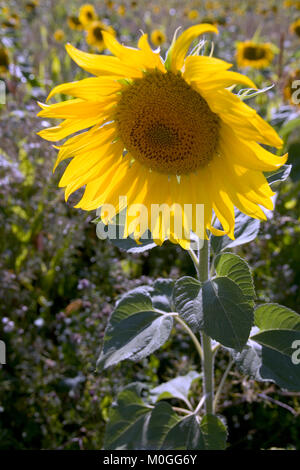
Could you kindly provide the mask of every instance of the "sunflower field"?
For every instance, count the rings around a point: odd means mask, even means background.
[[[169,450],[300,450],[300,159],[300,0],[151,1],[109,0],[0,0],[0,450]]]

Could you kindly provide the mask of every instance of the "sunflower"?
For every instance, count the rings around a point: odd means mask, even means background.
[[[55,41],[59,42],[63,41],[64,37],[65,39],[65,34],[63,30],[59,29],[54,32],[53,36],[55,40]]]
[[[25,7],[26,11],[28,11],[30,13],[34,11],[39,5],[39,0],[34,0],[26,2]]]
[[[300,69],[297,69],[290,73],[289,73],[285,81],[283,89],[283,94],[285,101],[289,102],[293,105],[298,105],[299,107],[300,102],[295,102],[295,99],[297,99],[300,93],[296,90],[299,89],[300,77]]]
[[[83,25],[77,16],[73,15],[67,18],[68,25],[71,29],[81,31],[83,30]]]
[[[297,20],[290,25],[290,31],[292,34],[296,34],[299,38],[300,36],[300,19]]]
[[[189,20],[193,21],[194,20],[198,18],[199,16],[199,14],[197,10],[193,9],[189,11],[188,11],[187,15]]]
[[[93,210],[109,203],[119,214],[127,206],[125,235],[132,234],[138,240],[143,232],[139,226],[132,230],[133,214],[130,209],[138,204],[147,209],[147,221],[154,239],[159,245],[167,238],[188,248],[191,230],[202,238],[208,236],[206,229],[217,235],[225,234],[234,239],[235,207],[253,218],[267,219],[261,207],[273,209],[272,192],[263,172],[277,169],[286,162],[287,156],[278,157],[259,144],[281,148],[282,141],[272,127],[228,88],[233,84],[256,88],[249,78],[228,70],[232,65],[217,58],[198,55],[198,47],[194,48],[192,54],[187,56],[190,45],[202,33],[218,33],[215,26],[203,24],[193,26],[174,39],[164,63],[158,52],[151,49],[145,34],[139,39],[137,49],[121,45],[113,35],[103,31],[104,44],[114,56],[88,54],[67,44],[67,52],[79,66],[95,76],[80,81],[58,85],[51,91],[48,100],[58,93],[71,95],[75,99],[50,105],[40,104],[42,111],[38,114],[43,118],[58,118],[65,119],[60,125],[38,132],[41,137],[50,141],[57,141],[83,130],[60,146],[54,170],[63,159],[72,158],[58,185],[65,188],[65,198],[85,185],[85,192],[76,207],[86,210]],[[204,212],[202,226],[195,217],[186,217],[185,205],[203,204]],[[158,205],[171,207],[171,217],[163,211],[158,214],[151,210]],[[105,223],[112,220],[105,209],[100,214]],[[218,217],[223,229],[217,229],[213,222]]]
[[[110,0],[106,0],[105,3],[107,8],[109,9],[113,9],[114,7],[114,2]]]
[[[97,47],[98,50],[101,51],[105,48],[105,45],[103,37],[103,32],[106,31],[113,35],[115,34],[113,28],[105,25],[105,24],[99,21],[95,21],[88,26],[86,40],[88,44],[92,46]]]
[[[162,31],[158,30],[153,30],[153,32],[151,34],[151,42],[154,44],[152,45],[159,46],[166,42],[166,37],[164,33]]]
[[[8,17],[2,24],[4,27],[11,28],[18,28],[20,25],[20,17],[19,15],[15,13],[11,13]]]
[[[240,42],[237,47],[237,63],[239,67],[246,67],[263,68],[268,67],[271,63],[274,57],[274,54],[271,43],[262,44],[258,44],[252,41],[247,41],[245,42]]]
[[[96,12],[94,6],[90,4],[85,4],[80,8],[79,13],[79,20],[82,24],[85,28],[86,27],[91,23],[97,20],[98,17]]]
[[[9,58],[7,50],[4,47],[0,46],[0,73],[3,73],[8,71],[9,65]]]
[[[126,12],[126,8],[124,4],[122,4],[118,7],[117,11],[120,17],[121,16],[125,16]]]

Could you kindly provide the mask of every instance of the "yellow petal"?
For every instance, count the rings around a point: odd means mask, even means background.
[[[57,141],[63,139],[68,136],[74,133],[87,128],[91,127],[99,121],[99,118],[96,116],[83,119],[67,119],[57,126],[45,129],[37,133],[40,136],[46,140],[51,141]]]
[[[80,119],[90,118],[96,116],[100,117],[103,113],[112,108],[116,103],[116,99],[109,98],[104,98],[100,101],[86,102],[80,99],[76,99],[54,104],[50,105],[42,105],[43,109],[37,116],[43,117],[62,119]]]
[[[60,93],[73,96],[80,99],[87,100],[96,101],[110,94],[115,93],[120,90],[122,86],[116,81],[111,78],[101,77],[93,77],[69,83],[62,84],[57,86],[52,90],[47,98],[47,102],[56,94]]]
[[[171,70],[175,73],[181,69],[184,63],[184,60],[186,55],[193,40],[194,40],[199,36],[205,33],[218,33],[218,29],[214,26],[209,24],[199,24],[201,25],[196,25],[189,28],[181,34],[172,47],[171,56]]]
[[[68,53],[71,57],[80,67],[94,75],[104,75],[113,76],[121,78],[135,78],[142,77],[142,71],[135,67],[128,66],[120,61],[117,57],[113,57],[109,56],[92,54],[83,52],[77,49],[70,44],[66,44],[66,49]]]

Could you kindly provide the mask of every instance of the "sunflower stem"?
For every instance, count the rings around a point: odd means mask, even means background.
[[[201,331],[202,347],[202,360],[203,382],[203,389],[205,400],[205,409],[206,413],[213,413],[214,409],[213,405],[214,401],[214,354],[212,349],[211,338],[203,331]],[[209,269],[210,247],[209,240],[204,240],[202,248],[200,249],[198,267],[198,278],[201,283],[203,283],[209,279]]]

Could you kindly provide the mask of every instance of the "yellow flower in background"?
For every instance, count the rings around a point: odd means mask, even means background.
[[[217,28],[206,23],[189,28],[174,40],[165,63],[157,51],[151,50],[145,33],[139,40],[137,49],[121,45],[112,34],[102,31],[105,47],[112,52],[112,56],[85,53],[68,44],[67,51],[76,63],[94,76],[80,81],[58,85],[51,92],[48,99],[59,93],[70,95],[75,99],[50,105],[43,104],[39,117],[64,119],[60,125],[39,131],[41,138],[54,142],[76,134],[60,146],[55,168],[63,159],[72,158],[58,185],[64,187],[66,199],[79,188],[85,186],[85,192],[76,207],[86,210],[93,210],[110,203],[119,213],[127,206],[125,234],[131,233],[132,216],[129,210],[133,204],[141,204],[148,209],[148,225],[156,242],[162,244],[165,238],[189,248],[190,229],[203,238],[203,227],[218,235],[226,234],[233,239],[235,220],[234,207],[256,219],[267,219],[261,207],[273,209],[272,192],[263,173],[277,169],[286,162],[287,156],[281,157],[272,154],[259,144],[280,148],[283,143],[273,128],[245,103],[228,89],[233,83],[255,88],[254,83],[246,76],[230,71],[231,64],[216,58],[199,55],[187,55],[192,42],[204,33],[217,33]],[[201,228],[195,219],[188,221],[183,208],[185,204],[204,204],[204,221]],[[167,225],[164,211],[153,220],[152,210],[153,204],[166,204],[172,207],[173,224]],[[213,211],[223,226],[222,230],[214,228],[212,220]],[[106,224],[109,220],[105,211],[100,215]],[[181,227],[176,222],[179,214],[183,217]],[[138,229],[133,232],[135,238],[139,239],[141,235]]]
[[[138,4],[138,2],[133,0],[134,1],[131,1],[130,5],[131,9],[133,9],[137,8]]]
[[[166,38],[165,34],[162,31],[158,30],[154,30],[151,34],[151,41],[155,46],[159,46],[165,43],[166,39]]]
[[[297,20],[290,25],[290,31],[292,34],[296,34],[299,38],[300,36],[300,19]]]
[[[60,42],[64,40],[65,36],[65,34],[63,30],[61,29],[59,29],[55,31],[53,36],[55,40],[55,41]]]
[[[196,19],[200,16],[199,15],[198,11],[193,9],[194,10],[190,10],[187,15],[189,20],[191,20],[191,21]]]
[[[79,13],[79,20],[84,27],[90,26],[89,25],[89,24],[97,20],[98,17],[96,12],[94,6],[90,4],[85,4],[80,8]]]
[[[274,54],[271,43],[262,44],[258,44],[252,41],[246,41],[238,44],[237,49],[237,63],[239,67],[251,67],[260,69],[268,67],[272,63],[274,56]]]
[[[283,94],[285,101],[291,102],[290,103],[290,104],[298,106],[300,105],[299,98],[300,100],[300,91],[299,93],[300,88],[299,83],[300,85],[300,69],[296,69],[288,74],[285,80],[284,86],[283,89]]]
[[[113,9],[114,5],[114,2],[110,0],[106,0],[105,3],[106,7],[110,9]]]
[[[114,30],[100,21],[95,21],[90,24],[87,30],[87,33],[86,40],[89,45],[96,47],[100,51],[102,51],[105,47],[103,36],[103,32],[106,31],[112,33],[110,34],[114,34]]]
[[[39,1],[37,0],[34,0],[26,2],[25,7],[26,10],[30,13],[34,11],[39,5]]]
[[[77,16],[73,15],[67,18],[68,25],[71,29],[76,30],[82,31],[83,30],[83,26],[81,22]]]
[[[2,24],[4,27],[11,28],[18,28],[20,25],[20,17],[19,15],[15,13],[10,13],[12,14],[9,14],[6,20],[2,22]]]
[[[300,1],[298,0],[286,0],[283,2],[283,6],[286,8],[288,8],[295,7],[296,9],[300,9]]]
[[[122,4],[118,7],[117,11],[120,16],[125,16],[126,12],[126,8],[124,4]]]
[[[1,46],[0,47],[0,73],[4,73],[8,71],[9,65],[9,56],[6,48]]]

